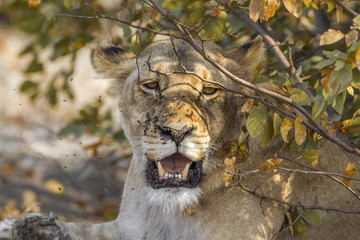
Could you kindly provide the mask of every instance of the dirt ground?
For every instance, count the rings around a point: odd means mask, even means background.
[[[39,101],[33,104],[29,98],[19,91],[19,86],[25,77],[21,72],[27,65],[31,59],[17,57],[18,53],[28,40],[27,36],[14,29],[0,29],[0,164],[0,221],[4,218],[14,218],[21,214],[28,212],[40,212],[44,214],[53,213],[63,220],[88,222],[109,220],[116,216],[131,150],[125,142],[121,144],[114,144],[100,148],[98,153],[93,157],[90,151],[84,150],[84,146],[97,140],[92,136],[85,136],[80,139],[68,138],[59,138],[56,133],[71,119],[78,114],[79,109],[88,103],[96,101],[101,96],[111,110],[117,111],[115,98],[106,96],[107,83],[95,79],[89,60],[90,48],[85,48],[79,52],[72,84],[76,97],[75,101],[63,101],[54,108],[50,108],[45,102]],[[66,63],[66,59],[49,64],[46,71],[50,75]]]

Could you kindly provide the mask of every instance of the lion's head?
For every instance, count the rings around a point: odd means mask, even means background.
[[[245,117],[239,111],[241,105],[244,101],[240,96],[224,90],[217,83],[231,89],[239,90],[241,87],[221,73],[216,68],[206,61],[186,42],[182,40],[166,40],[153,43],[149,46],[137,57],[107,42],[99,42],[93,57],[93,64],[99,75],[115,80],[115,87],[119,92],[120,96],[119,101],[122,122],[125,133],[133,148],[134,156],[133,160],[138,179],[147,191],[149,200],[159,205],[166,203],[182,208],[197,201],[200,194],[216,182],[212,175],[216,172],[218,160],[214,152],[226,141],[237,139],[245,122]],[[226,52],[216,45],[210,42],[205,42],[205,48],[208,55],[231,72],[244,79],[248,78],[255,67],[262,58],[264,51],[260,37],[233,50]]]

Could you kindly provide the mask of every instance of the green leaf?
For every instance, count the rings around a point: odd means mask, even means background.
[[[301,238],[306,238],[307,234],[307,228],[306,224],[302,218],[301,217],[294,223],[293,227],[294,231],[298,233],[299,234]],[[298,216],[298,213],[294,212],[293,212],[291,216],[292,216],[292,220],[295,221],[295,220]]]
[[[25,73],[32,73],[36,72],[43,71],[43,64],[39,62],[36,56],[35,56],[30,64],[26,70]]]
[[[253,138],[259,135],[263,130],[267,120],[267,110],[265,106],[264,105],[260,105],[260,106],[254,108],[249,115],[247,121],[246,126],[247,124],[247,129],[251,137]]]
[[[360,71],[356,69],[355,69],[351,72],[353,73],[352,75],[352,79],[351,86],[353,86],[355,88],[360,89]]]
[[[64,7],[68,8],[66,9],[71,9],[73,6],[73,0],[64,0],[63,3]]]
[[[55,79],[54,79],[49,86],[49,88],[46,95],[48,100],[49,104],[54,107],[57,103],[57,90],[54,85]]]
[[[322,221],[316,210],[312,209],[310,210],[305,210],[301,216],[306,222],[314,226],[317,226],[321,224],[322,222]]]
[[[280,133],[280,129],[282,124],[282,120],[280,116],[276,113],[274,113],[273,120],[273,125],[274,133],[272,138],[273,138],[277,137]]]
[[[80,125],[82,124],[69,123],[71,124],[69,124],[63,128],[62,128],[58,134],[58,135],[60,138],[69,136],[70,135],[74,135],[75,138],[79,138],[85,132],[86,128],[86,124]]]
[[[360,117],[356,117],[356,118],[350,120],[348,124],[346,124],[346,129],[350,132],[351,136],[356,136],[360,135]]]
[[[342,72],[333,70],[331,73],[328,84],[329,88],[327,89],[323,89],[323,95],[326,101],[330,103],[334,100],[334,97],[338,91],[340,85],[341,79],[341,73]]]
[[[341,71],[341,83],[339,88],[339,92],[341,92],[345,90],[345,89],[351,85],[352,75],[352,65],[350,64],[346,64],[344,68]]]
[[[337,95],[335,99],[332,103],[332,106],[337,113],[342,114],[344,107],[345,100],[346,96],[346,91],[343,91],[343,92]]]
[[[344,53],[338,50],[330,51],[324,50],[322,53],[328,58],[332,59],[336,59],[337,60],[339,58],[345,60],[349,59],[348,58],[348,56]]]
[[[332,58],[330,59],[326,59],[318,63],[315,67],[315,68],[320,69],[324,68],[325,67],[329,66],[335,63],[336,62],[336,58]]]
[[[333,70],[340,70],[345,66],[345,62],[342,60],[337,60],[335,63],[335,69]]]
[[[37,88],[38,84],[33,82],[34,81],[27,80],[25,81],[24,81],[20,87],[20,91],[25,92],[31,89]]]
[[[261,147],[266,147],[272,138],[274,134],[273,121],[273,116],[271,112],[269,112],[267,116],[267,119],[264,130],[261,136]]]
[[[311,104],[310,100],[308,96],[304,91],[300,89],[292,88],[290,91],[291,97],[290,95],[290,99],[299,104],[300,105],[311,105]]]
[[[312,109],[312,115],[315,120],[319,120],[322,115],[325,111],[327,106],[327,103],[325,99],[321,94],[317,94],[316,97],[314,107]]]
[[[318,148],[318,143],[313,140],[313,137],[306,142],[305,150],[303,154],[304,160],[310,163],[318,160],[319,153]]]

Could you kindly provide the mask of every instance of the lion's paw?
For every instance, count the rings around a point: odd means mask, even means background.
[[[39,214],[27,214],[22,216],[16,220],[13,226],[12,234],[14,240],[70,240],[71,238],[67,233],[65,229],[61,226],[57,220],[57,217],[46,217]]]

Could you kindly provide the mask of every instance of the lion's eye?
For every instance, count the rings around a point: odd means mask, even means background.
[[[218,90],[218,88],[210,87],[205,87],[202,89],[202,93],[206,95],[210,95],[215,94]]]
[[[142,84],[145,88],[150,89],[157,89],[159,87],[159,83],[155,81],[151,81],[153,82],[147,82]]]

